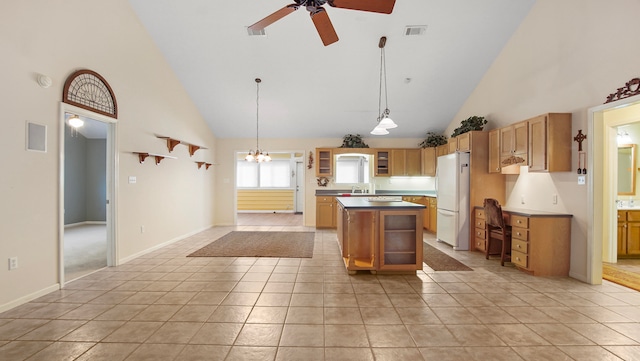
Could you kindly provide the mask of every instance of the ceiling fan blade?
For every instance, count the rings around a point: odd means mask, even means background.
[[[296,4],[291,4],[286,6],[248,27],[251,30],[261,30],[279,20],[285,16],[297,10],[300,7]]]
[[[327,3],[332,7],[356,10],[380,13],[390,14],[393,10],[396,0],[328,0]]]
[[[317,8],[315,12],[310,13],[313,22],[321,38],[324,45],[327,46],[339,40],[334,28],[326,12],[323,8]]]

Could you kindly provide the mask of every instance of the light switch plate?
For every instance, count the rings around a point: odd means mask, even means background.
[[[129,176],[128,179],[128,183],[130,184],[134,184],[138,181],[137,180],[136,176]]]
[[[582,175],[583,176],[578,176],[578,185],[585,185],[586,183],[586,176]]]

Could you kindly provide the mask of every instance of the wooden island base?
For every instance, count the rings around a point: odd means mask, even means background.
[[[360,270],[366,270],[372,273],[394,273],[415,274],[416,270],[422,269],[423,253],[422,226],[422,214],[424,205],[401,201],[392,201],[382,202],[362,197],[337,197],[338,207],[338,240],[345,266],[349,274],[354,274]]]

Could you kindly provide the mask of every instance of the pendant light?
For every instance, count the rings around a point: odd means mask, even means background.
[[[369,133],[373,135],[384,135],[389,134],[388,129],[392,129],[397,127],[397,124],[389,117],[390,113],[388,106],[388,98],[386,74],[386,59],[385,54],[386,36],[380,37],[379,46],[381,50],[380,63],[380,75],[379,98],[379,103],[377,123],[376,127]],[[384,80],[385,107],[384,111],[381,111],[382,90],[383,78]]]
[[[255,152],[251,149],[245,158],[246,161],[255,162],[267,162],[271,161],[270,155],[265,151],[260,149],[259,144],[259,85],[261,81],[260,77],[255,79],[257,89],[256,96],[256,148]]]

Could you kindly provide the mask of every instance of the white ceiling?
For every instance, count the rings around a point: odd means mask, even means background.
[[[216,136],[222,138],[242,138],[256,136],[256,77],[261,78],[259,108],[260,138],[294,138],[341,137],[349,133],[367,134],[375,126],[378,112],[380,61],[379,38],[388,37],[385,49],[388,87],[388,104],[392,118],[399,126],[386,137],[423,137],[427,131],[443,132],[530,9],[536,0],[397,0],[393,13],[389,15],[342,9],[324,6],[340,39],[327,47],[323,46],[307,11],[301,8],[266,28],[267,37],[249,37],[245,28],[293,1],[289,0],[129,0],[136,14],[157,45]],[[403,36],[407,25],[427,25],[425,36]]]

